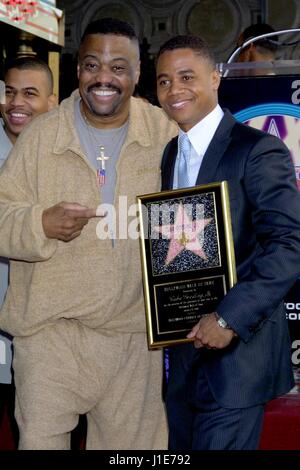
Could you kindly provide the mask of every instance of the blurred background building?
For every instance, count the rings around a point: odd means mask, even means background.
[[[46,0],[38,2],[24,2],[38,5],[38,15],[35,19],[36,27],[28,36],[28,23],[33,22],[32,18],[24,21],[13,21],[8,25],[3,13],[6,4],[15,2],[8,0],[0,0],[0,23],[1,31],[0,40],[1,66],[4,57],[14,55],[22,49],[32,49],[45,60],[49,51],[58,52],[59,58],[52,54],[52,61],[59,61],[60,98],[67,97],[77,84],[76,75],[76,55],[81,35],[89,22],[95,19],[107,16],[115,17],[128,21],[135,28],[140,40],[143,64],[140,88],[140,94],[152,96],[153,90],[154,58],[160,44],[170,37],[177,34],[201,34],[213,48],[218,62],[225,62],[235,48],[237,39],[242,30],[253,23],[264,22],[271,24],[275,30],[298,28],[300,24],[300,0],[285,0],[283,8],[282,0],[118,0]],[[300,48],[295,45],[278,51],[281,59],[299,59]],[[42,14],[48,18],[48,27],[42,22]],[[291,41],[300,38],[299,34],[288,38]],[[42,30],[48,28],[48,32]]]
[[[258,22],[265,22],[271,24],[275,30],[300,27],[300,4],[299,0],[271,0],[141,0],[57,0],[58,7],[64,10],[66,19],[65,44],[64,51],[73,54],[76,50],[81,35],[87,24],[93,19],[108,16],[118,17],[131,23],[139,35],[140,41],[147,40],[150,46],[149,51],[152,55],[156,53],[160,44],[173,35],[189,33],[202,35],[214,49],[218,60],[223,61],[231,52],[241,31],[251,24]]]

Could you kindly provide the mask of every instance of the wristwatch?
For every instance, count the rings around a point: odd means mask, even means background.
[[[217,322],[219,326],[225,329],[231,329],[227,322],[221,317],[218,315],[216,315]]]

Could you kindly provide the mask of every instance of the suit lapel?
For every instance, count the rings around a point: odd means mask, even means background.
[[[196,185],[204,184],[206,183],[215,181],[215,176],[218,165],[222,157],[226,151],[231,140],[231,132],[234,125],[236,121],[230,113],[225,109],[224,115],[216,131],[216,132],[205,153],[200,169],[196,182]]]
[[[170,189],[173,188],[174,170],[177,152],[177,137],[174,137],[169,143],[165,149],[162,159],[162,190]]]
[[[222,157],[226,151],[231,140],[231,131],[236,122],[234,118],[228,110],[224,110],[224,115],[208,148],[204,156],[196,182],[196,185],[204,184],[215,181],[217,168]],[[177,137],[175,137],[168,144],[164,152],[162,160],[162,190],[173,188],[174,170],[177,151]]]

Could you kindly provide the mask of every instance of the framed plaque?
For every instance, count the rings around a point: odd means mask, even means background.
[[[141,253],[147,328],[149,349],[191,341],[185,337],[202,315],[213,312],[219,303],[236,281],[235,261],[227,182],[217,182],[185,189],[174,190],[138,196],[139,213],[141,233]]]

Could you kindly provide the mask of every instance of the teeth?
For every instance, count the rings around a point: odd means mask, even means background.
[[[27,117],[27,115],[22,113],[11,113],[11,116],[15,118],[22,118]]]
[[[115,91],[102,90],[98,90],[96,91],[92,91],[98,96],[111,96],[115,94],[117,92]]]
[[[187,102],[185,101],[181,101],[183,102],[174,103],[170,106],[177,108],[178,108],[182,106]]]

